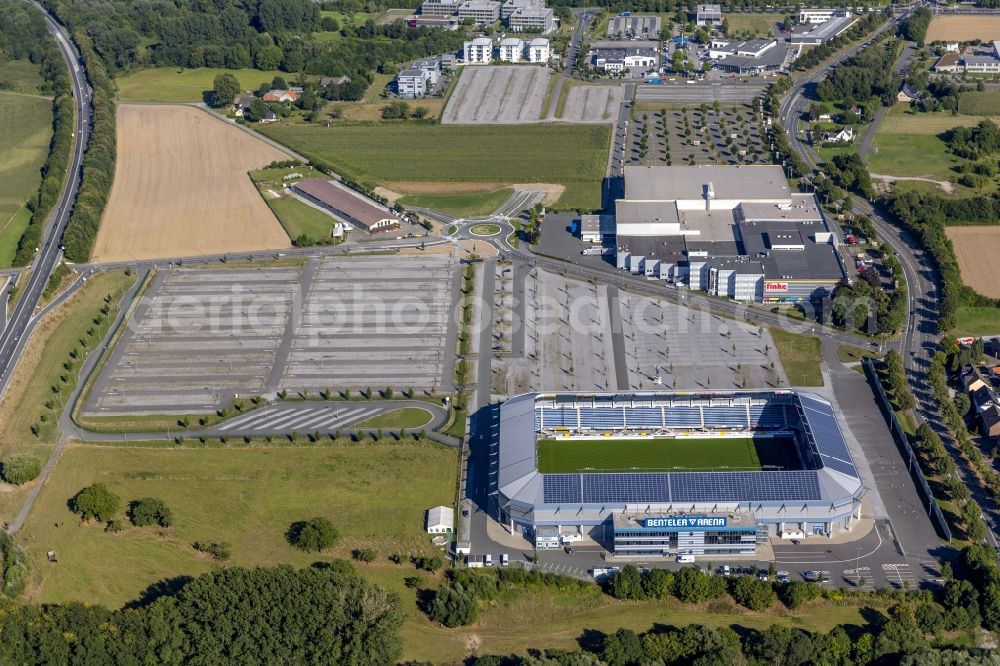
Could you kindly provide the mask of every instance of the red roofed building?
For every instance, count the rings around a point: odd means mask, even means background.
[[[366,200],[343,187],[326,180],[314,179],[304,179],[294,185],[292,189],[310,201],[322,207],[355,226],[370,233],[379,233],[400,227],[400,219],[390,211],[370,203]]]
[[[297,100],[299,92],[295,90],[272,89],[263,95],[263,101],[266,103],[279,103],[287,101],[293,102]]]

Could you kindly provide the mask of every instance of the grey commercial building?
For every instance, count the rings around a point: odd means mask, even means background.
[[[712,4],[699,4],[696,9],[695,16],[696,25],[701,26],[718,26],[722,24],[723,19],[721,6]]]
[[[615,216],[616,267],[717,296],[752,302],[797,302],[815,300],[831,295],[835,287],[848,278],[838,251],[839,240],[827,223],[813,194],[791,192],[781,167],[770,165],[747,166],[627,166],[624,171],[625,197],[616,201]]]
[[[460,19],[472,19],[477,25],[486,25],[494,23],[498,21],[500,17],[500,2],[493,0],[466,0],[458,6],[457,15]]]
[[[661,557],[677,555],[754,554],[758,543],[789,532],[830,536],[851,530],[860,514],[864,488],[831,403],[817,395],[788,391],[671,392],[574,394],[534,393],[513,397],[502,405],[491,433],[491,446],[497,462],[488,487],[490,514],[513,532],[551,540],[560,533],[588,533],[619,557]],[[779,461],[756,471],[713,471],[641,469],[624,456],[611,469],[552,474],[539,466],[538,440],[558,438],[562,444],[596,440],[613,451],[617,440],[642,438],[662,439],[752,437],[763,446],[783,440],[787,446]]]
[[[818,45],[835,38],[847,30],[859,20],[851,15],[833,18],[825,22],[818,24],[807,23],[798,25],[794,27],[789,38],[789,42],[794,45]]]
[[[462,0],[424,0],[421,5],[421,14],[429,16],[451,16],[457,13],[458,9],[462,3]]]

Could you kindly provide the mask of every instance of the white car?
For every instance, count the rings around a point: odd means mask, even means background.
[[[691,554],[679,554],[676,558],[677,562],[682,564],[693,563],[695,562],[695,556]]]

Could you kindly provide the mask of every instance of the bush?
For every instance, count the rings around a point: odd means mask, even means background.
[[[781,599],[788,608],[794,610],[799,608],[806,603],[819,597],[820,591],[818,587],[801,581],[792,581],[785,586],[781,593]]]
[[[203,552],[211,556],[216,560],[221,561],[225,561],[230,558],[231,552],[229,544],[225,542],[211,542],[207,543],[201,542],[195,542],[193,546],[196,550]]]
[[[119,510],[121,505],[121,499],[102,483],[98,482],[81,490],[71,499],[70,504],[73,511],[80,514],[83,520],[97,519],[103,521],[111,520]]]
[[[771,583],[749,576],[740,576],[735,581],[732,591],[733,598],[740,604],[751,610],[758,611],[765,610],[771,607],[776,601],[776,595]]]
[[[134,525],[139,526],[158,525],[162,527],[170,527],[172,523],[172,511],[159,498],[147,497],[132,501],[128,511],[130,520]]]
[[[475,621],[477,614],[476,601],[462,589],[460,585],[439,587],[430,604],[427,612],[430,619],[450,628],[466,625]]]
[[[292,524],[286,534],[286,538],[291,545],[306,551],[321,551],[333,545],[336,541],[339,535],[338,531],[328,519],[323,517],[317,517],[307,521],[300,521]]]
[[[364,562],[374,562],[377,558],[377,554],[375,550],[371,548],[360,548],[352,550],[352,557],[356,560]]]
[[[442,568],[444,565],[442,558],[438,556],[414,556],[412,559],[413,564],[419,569],[425,570],[430,572],[434,572]]]
[[[12,456],[3,462],[0,468],[0,476],[6,482],[17,485],[21,485],[37,478],[41,471],[41,463],[36,457],[25,454],[21,454]]]

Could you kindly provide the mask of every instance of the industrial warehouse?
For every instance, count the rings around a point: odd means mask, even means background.
[[[848,277],[838,252],[838,239],[827,223],[813,194],[792,193],[779,165],[750,165],[742,166],[625,166],[624,171],[624,198],[615,201],[616,267],[691,289],[743,301],[764,302],[797,302],[818,300],[830,295],[837,284]]]
[[[569,535],[587,535],[603,545],[614,557],[668,557],[684,555],[756,555],[758,544],[778,535],[833,535],[850,531],[860,515],[863,486],[831,404],[817,395],[787,391],[740,391],[723,393],[523,394],[503,403],[492,437],[497,469],[491,489],[491,514],[512,532],[524,535],[540,547],[557,545]]]

